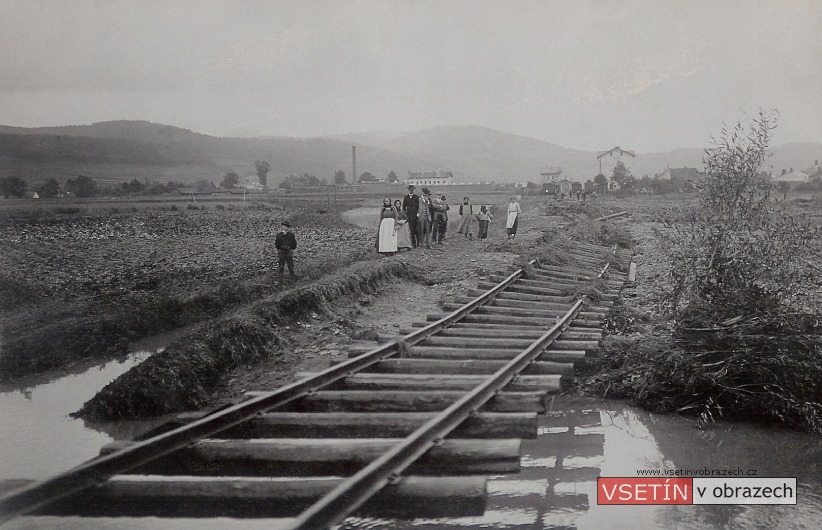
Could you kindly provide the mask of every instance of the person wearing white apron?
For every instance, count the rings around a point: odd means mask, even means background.
[[[516,201],[516,196],[512,196],[509,203],[507,211],[507,218],[506,227],[509,241],[510,240],[515,238],[518,226],[518,219],[521,212],[520,204]]]

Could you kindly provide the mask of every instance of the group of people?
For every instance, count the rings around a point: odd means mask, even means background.
[[[443,244],[447,231],[450,207],[444,194],[432,195],[430,189],[423,187],[421,196],[416,194],[414,185],[408,185],[408,194],[404,196],[402,202],[398,199],[392,202],[391,197],[384,197],[380,212],[380,221],[376,244],[377,252],[385,254],[392,254],[401,250],[422,247],[430,249],[432,244]],[[488,226],[493,217],[489,207],[485,205],[477,206],[471,203],[469,197],[464,197],[459,207],[459,224],[457,232],[468,239],[474,240],[474,221],[477,221],[477,240],[487,240]],[[506,224],[509,239],[513,239],[516,234],[521,208],[515,197],[511,197]]]

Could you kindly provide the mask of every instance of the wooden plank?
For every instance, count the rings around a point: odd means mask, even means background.
[[[562,289],[556,288],[549,288],[539,287],[521,284],[515,284],[510,286],[506,291],[509,292],[556,296],[568,296],[566,292]],[[490,282],[482,282],[478,282],[478,288],[482,289],[494,285]]]
[[[500,360],[440,360],[404,358],[402,359],[390,359],[377,364],[368,369],[368,372],[387,373],[429,373],[452,374],[492,374],[504,366],[506,361]],[[574,374],[573,364],[548,362],[535,362],[530,364],[523,374],[541,375],[557,374],[567,378],[573,379]]]
[[[546,327],[531,325],[520,325],[508,323],[496,323],[484,322],[480,324],[473,322],[460,322],[446,329],[452,330],[457,329],[474,329],[480,326],[484,329],[492,329],[497,330],[502,334],[512,331],[530,331],[537,330],[544,331]],[[567,329],[571,331],[577,331],[584,332],[602,329],[602,323],[584,320],[585,321],[574,321]],[[425,323],[416,322],[411,324],[412,328],[423,327]]]
[[[426,392],[402,391],[321,391],[289,405],[289,410],[308,412],[427,412],[443,410],[463,396],[463,392],[447,391],[430,391]],[[544,398],[549,394],[544,392],[502,392],[491,400],[486,410],[490,412],[544,412],[545,408]]]
[[[510,315],[527,317],[531,315],[535,318],[551,318],[555,319],[564,315],[564,311],[558,310],[544,310],[491,305],[482,307],[477,309],[474,314]],[[607,317],[607,312],[602,313],[587,310],[580,311],[575,320],[603,320]],[[444,304],[446,311],[452,304]]]
[[[586,283],[582,281],[575,281],[563,279],[549,279],[538,276],[533,276],[535,277],[522,278],[517,281],[515,285],[532,285],[538,287],[560,289],[576,288]],[[498,275],[492,275],[488,278],[492,281],[498,281],[501,277]]]
[[[39,510],[38,515],[81,515],[101,517],[181,517],[194,518],[217,517],[252,518],[289,517],[295,516],[342,482],[343,478],[216,477],[142,475],[119,475],[81,495],[76,495]],[[378,493],[357,512],[359,516],[409,518],[422,517],[456,517],[482,514],[486,498],[486,478],[481,475],[435,477],[409,476],[401,478]]]
[[[229,430],[219,433],[224,438],[280,438],[287,437],[304,438],[327,437],[360,438],[390,438],[407,436],[426,421],[434,417],[435,412],[392,412],[372,413],[342,412],[326,413],[272,412],[251,419]],[[536,436],[536,413],[492,413],[480,413],[468,419],[455,429],[450,438],[532,438]]]
[[[418,345],[418,347],[439,346],[472,349],[517,349],[521,350],[529,346],[533,341],[532,339],[510,338],[485,338],[473,339],[462,337],[441,336],[439,335],[430,337]]]
[[[348,390],[469,390],[486,380],[487,376],[479,375],[415,374],[391,374],[369,373],[355,373],[340,382],[338,388]],[[560,375],[521,375],[504,387],[505,391],[518,392],[529,392],[533,391],[556,392],[560,390]],[[296,377],[301,378],[314,376],[312,372],[299,372]]]
[[[498,329],[482,327],[453,327],[442,331],[436,336],[441,337],[454,337],[477,338],[482,337],[493,338],[497,338],[503,335]],[[589,329],[587,330],[576,330],[564,331],[559,337],[560,340],[571,340],[575,339],[592,340],[600,340],[604,337],[601,329]],[[514,339],[533,339],[538,338],[540,330],[505,330],[504,336]]]
[[[572,303],[573,299],[570,295],[552,295],[538,294],[520,293],[509,291],[505,291],[497,295],[494,299],[509,299],[524,300],[551,303],[554,303],[566,305]],[[465,292],[470,296],[473,296],[476,292],[483,292],[478,289],[470,289]]]
[[[511,349],[471,349],[440,347],[424,347],[416,346],[410,352],[410,358],[433,360],[511,360],[520,350],[515,348]],[[585,360],[586,354],[585,350],[560,350],[552,348],[541,355],[540,360],[560,362],[570,362],[577,363]]]
[[[282,438],[286,437],[305,438],[323,437],[362,438],[388,438],[405,436],[435,416],[435,412],[376,412],[323,413],[271,412],[257,416],[221,433],[221,438]],[[536,413],[502,413],[484,412],[471,417],[458,426],[449,437],[458,438],[533,438],[537,435]],[[177,426],[197,420],[207,413],[198,411],[178,414],[172,422]],[[573,365],[559,363],[532,363],[531,367],[542,365],[568,367],[573,378]],[[544,375],[560,375],[564,379],[565,375],[554,371]]]
[[[633,260],[630,264],[629,269],[627,281],[630,282],[636,282],[637,265]]]
[[[207,439],[146,464],[135,470],[136,473],[203,476],[214,475],[239,476],[292,476],[347,475],[355,472],[381,455],[397,443],[397,439],[368,439],[266,438],[249,440]],[[474,439],[449,439],[431,449],[408,469],[409,474],[452,474],[511,473],[519,470],[521,440],[517,439],[478,440]],[[128,446],[131,442],[115,442],[103,448],[102,455]]]
[[[630,212],[626,210],[605,216],[600,217],[595,219],[595,221],[604,221],[621,217],[628,215]]]

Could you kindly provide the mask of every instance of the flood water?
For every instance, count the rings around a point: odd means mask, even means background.
[[[653,414],[616,401],[561,397],[554,400],[551,413],[540,418],[539,437],[523,442],[521,473],[490,477],[488,484],[489,497],[485,514],[478,517],[400,521],[349,518],[342,528],[396,529],[505,528],[530,529],[568,528],[589,529],[616,528],[674,528],[678,529],[777,528],[817,529],[822,518],[822,436],[744,423],[718,423],[701,432],[690,419],[681,416]],[[122,361],[112,361],[49,381],[32,381],[26,387],[0,388],[0,479],[43,478],[68,469],[97,455],[100,447],[115,438],[128,438],[151,425],[142,422],[91,426],[67,416],[110,381],[151,354],[143,350]],[[756,469],[759,477],[797,477],[797,506],[598,506],[596,500],[596,480],[597,476],[635,477],[638,469]],[[177,527],[263,528],[275,521],[222,519],[215,521],[178,520]],[[37,523],[33,520],[19,520],[20,527],[47,527],[55,521],[45,517]],[[77,520],[78,528],[85,528],[89,520]]]
[[[809,434],[742,423],[714,424],[704,431],[697,430],[693,421],[679,416],[653,414],[618,402],[573,398],[557,398],[551,414],[541,418],[538,439],[524,441],[521,473],[491,477],[488,484],[489,497],[485,514],[477,517],[407,521],[380,521],[350,518],[344,528],[393,529],[507,528],[528,529],[573,528],[581,529],[626,528],[724,529],[777,528],[818,529],[822,520],[822,437]],[[798,504],[787,506],[597,506],[596,481],[597,476],[636,477],[638,469],[706,469],[756,469],[759,477],[796,477]]]
[[[73,467],[97,455],[101,447],[113,439],[112,434],[125,429],[127,435],[134,424],[90,426],[82,420],[71,418],[69,414],[76,411],[89,399],[111,381],[152,354],[154,351],[137,351],[122,359],[110,361],[103,364],[80,367],[74,372],[51,377],[29,377],[0,386],[0,480],[13,479],[41,479]]]

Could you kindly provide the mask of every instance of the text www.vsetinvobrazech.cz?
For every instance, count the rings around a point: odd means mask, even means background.
[[[708,467],[692,469],[687,468],[679,469],[636,469],[637,476],[662,477],[747,477],[753,477],[758,476],[758,469],[745,469],[738,467],[735,469],[723,469],[709,468]]]

